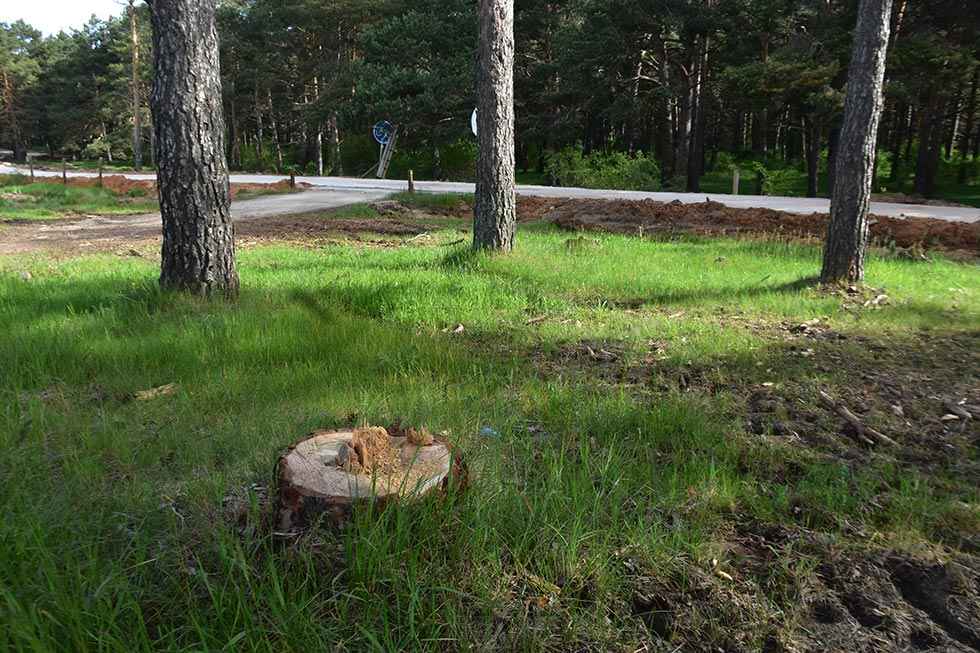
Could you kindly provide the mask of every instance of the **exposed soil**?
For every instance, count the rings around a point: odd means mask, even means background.
[[[144,220],[140,217],[109,217],[87,216],[79,218],[48,221],[30,221],[10,222],[0,225],[0,255],[22,253],[43,249],[56,254],[114,252],[138,249],[158,243],[160,239],[159,217]],[[316,246],[340,237],[357,239],[373,233],[390,239],[421,235],[431,228],[424,223],[381,218],[371,219],[330,219],[321,213],[310,215],[290,215],[255,218],[238,218],[235,223],[237,240],[240,245],[247,246],[269,242],[286,242],[300,246]]]
[[[917,195],[910,195],[902,193],[873,193],[871,197],[872,201],[877,202],[905,204],[912,204],[934,206],[963,207],[970,206],[946,200],[938,199],[930,199]]]
[[[134,189],[145,192],[145,196],[155,196],[156,190],[156,182],[148,180],[134,180],[121,175],[104,175],[101,186],[118,195],[126,195],[131,193]],[[230,183],[231,196],[233,200],[241,193],[283,193],[291,190],[288,180],[284,180],[270,184],[264,183]],[[89,187],[96,187],[101,184],[97,178],[81,177],[68,177],[68,186]],[[61,178],[44,178],[43,181],[50,183],[62,183]],[[309,188],[308,184],[298,184],[298,188]]]
[[[980,444],[980,332],[918,333],[908,339],[895,341],[838,333],[817,322],[802,324],[735,324],[738,320],[730,320],[736,328],[749,328],[772,343],[762,364],[749,370],[738,360],[709,361],[696,364],[679,364],[670,358],[670,343],[666,340],[650,340],[638,349],[623,342],[586,340],[566,343],[558,348],[534,349],[529,355],[543,377],[580,376],[646,396],[672,392],[696,393],[709,397],[728,392],[738,400],[737,412],[750,433],[858,466],[867,460],[870,449],[899,463],[928,473],[946,473],[980,485],[980,461],[975,453]],[[822,389],[865,424],[897,442],[898,447],[872,446],[857,436],[853,426],[819,398]],[[957,542],[980,553],[980,533],[974,542]]]
[[[577,200],[573,201],[558,201],[542,216],[563,229],[597,231],[638,235],[665,235],[691,233],[701,235],[735,235],[746,234],[808,239],[825,237],[829,216],[819,213],[804,215],[759,208],[744,209],[727,207],[715,202],[684,204],[678,201],[663,203],[650,200]],[[907,249],[911,256],[917,256],[921,249],[939,249],[964,251],[974,256],[980,255],[980,223],[961,223],[929,218],[894,218],[872,215],[871,220],[871,237],[876,244]]]
[[[306,245],[317,244],[341,236],[356,236],[370,234],[392,237],[417,236],[429,230],[428,226],[424,223],[382,218],[372,219],[326,219],[322,216],[312,215],[296,215],[236,221],[236,236],[244,243],[257,243],[267,241],[294,241]]]
[[[584,340],[532,351],[530,358],[544,377],[580,375],[616,388],[655,397],[667,392],[697,393],[708,399],[723,392],[735,399],[733,409],[751,435],[768,444],[784,444],[861,469],[872,459],[889,459],[900,468],[915,469],[936,481],[951,477],[965,485],[980,484],[980,333],[918,333],[909,339],[897,340],[839,333],[818,322],[765,324],[746,321],[739,325],[771,340],[770,353],[758,369],[747,369],[735,359],[692,365],[672,361],[668,340],[651,340],[637,347],[622,341]],[[834,515],[817,515],[805,501],[792,499],[800,524],[757,523],[746,517],[733,514],[726,549],[715,567],[681,561],[676,569],[645,570],[623,560],[635,586],[631,609],[653,635],[700,651],[694,641],[724,641],[723,651],[748,651],[767,651],[980,651],[980,534],[968,506],[960,523],[941,536],[946,548],[911,552],[879,547],[861,525],[843,526],[848,537],[832,536],[801,524],[836,524]],[[819,390],[826,389],[865,422],[899,442],[896,449],[856,442],[851,425],[818,399]],[[798,471],[791,464],[769,472],[790,486]],[[874,512],[887,509],[885,494],[866,508],[871,523]]]

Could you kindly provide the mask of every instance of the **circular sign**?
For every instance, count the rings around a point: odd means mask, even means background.
[[[477,119],[478,109],[474,109],[471,116],[471,130],[474,136],[478,136],[478,132]]]
[[[382,145],[386,145],[390,142],[394,128],[392,124],[386,119],[375,124],[372,129],[372,135],[377,142]]]

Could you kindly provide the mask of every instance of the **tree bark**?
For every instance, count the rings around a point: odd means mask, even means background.
[[[162,261],[160,283],[163,288],[184,290],[203,295],[237,293],[239,284],[234,251],[234,230],[229,208],[229,187],[224,145],[225,128],[222,112],[218,37],[215,26],[215,0],[153,0],[149,3],[153,33],[155,75],[151,99],[154,123],[159,195],[163,226]]]
[[[473,247],[477,250],[508,251],[513,249],[516,224],[513,71],[514,49],[514,11],[513,0],[479,0],[479,37],[477,83],[478,105],[478,154]]]
[[[330,174],[336,176],[343,176],[344,172],[342,158],[338,115],[335,110],[331,114],[327,124],[330,155]]]
[[[271,88],[267,88],[267,105],[270,116],[270,121],[276,157],[276,173],[281,172],[284,166],[283,154],[278,123],[276,119]]]
[[[140,171],[143,165],[141,111],[139,75],[140,47],[136,11],[134,4],[135,0],[130,0],[128,10],[130,23],[131,55],[132,76],[131,81],[132,127],[132,145],[134,170]]]
[[[861,281],[864,276],[864,265],[869,229],[867,218],[870,199],[878,127],[883,101],[883,84],[891,14],[892,0],[860,0],[845,98],[844,118],[836,161],[837,171],[831,203],[831,214],[821,276],[822,282]]]

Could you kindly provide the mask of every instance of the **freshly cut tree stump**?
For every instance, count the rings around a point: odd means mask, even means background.
[[[277,527],[280,532],[289,533],[308,526],[319,520],[338,527],[346,522],[355,504],[373,502],[383,504],[395,500],[413,500],[447,488],[450,482],[460,487],[465,483],[465,469],[448,444],[431,436],[427,431],[393,429],[393,435],[383,428],[366,427],[356,429],[315,432],[290,448],[280,457],[277,467],[278,497]]]

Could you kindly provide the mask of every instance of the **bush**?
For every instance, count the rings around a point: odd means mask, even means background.
[[[608,154],[596,153],[584,156],[579,148],[566,148],[550,157],[547,165],[549,176],[560,186],[650,191],[657,190],[659,183],[659,167],[653,158],[640,153],[632,157],[625,153],[617,152]]]
[[[762,194],[769,196],[793,196],[797,188],[801,183],[805,184],[805,174],[793,168],[774,168],[768,167],[758,162],[753,162],[750,169],[762,177]]]

